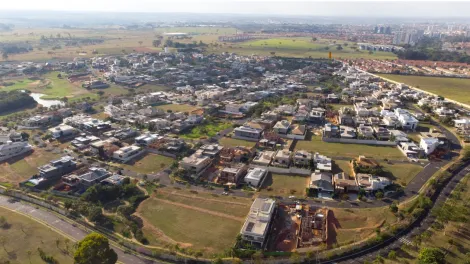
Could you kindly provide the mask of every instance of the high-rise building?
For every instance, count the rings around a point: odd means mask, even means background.
[[[381,34],[385,34],[385,29],[382,25],[379,29],[379,32],[377,33]]]
[[[400,31],[396,32],[392,41],[393,45],[402,45],[404,44],[415,45],[420,38],[424,35],[424,30],[408,30],[406,31]]]
[[[374,31],[374,35],[376,33],[378,33],[378,26],[375,26],[374,29],[373,33]]]
[[[387,26],[385,30],[385,34],[390,35],[392,33],[391,28],[390,26]]]

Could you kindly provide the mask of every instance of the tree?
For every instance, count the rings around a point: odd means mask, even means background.
[[[462,159],[465,160],[465,161],[470,160],[470,146],[466,146],[463,151],[463,155]]]
[[[445,256],[443,252],[440,249],[436,248],[427,248],[425,247],[420,250],[418,257],[418,263],[423,264],[436,264],[445,263]]]
[[[138,41],[139,45],[141,46],[143,43],[143,41]]]
[[[105,92],[100,90],[100,91],[97,92],[97,93],[100,97],[104,95]]]
[[[316,37],[312,37],[312,41],[314,42],[318,40],[317,39]]]
[[[276,52],[272,51],[269,53],[273,56],[276,54],[274,53]]]
[[[77,244],[77,249],[74,254],[74,260],[76,264],[113,264],[117,262],[118,257],[114,250],[110,248],[109,242],[107,238],[100,234],[96,233],[91,233],[82,240]]]
[[[392,250],[388,253],[388,258],[392,260],[395,260],[397,258],[397,254],[396,251]]]
[[[3,61],[4,59],[6,61],[8,58],[8,53],[4,52],[2,54]]]
[[[31,259],[32,251],[28,250],[27,253],[30,264],[31,263]]]
[[[341,45],[337,45],[336,49],[338,50],[342,50],[343,48]]]
[[[157,47],[161,45],[161,40],[159,39],[157,40],[153,40],[152,43],[154,47]]]

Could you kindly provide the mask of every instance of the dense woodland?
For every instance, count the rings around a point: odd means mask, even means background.
[[[28,94],[24,92],[18,91],[14,91],[6,92],[0,91],[0,114],[5,112],[9,112],[13,110],[30,106],[36,104],[36,101]]]

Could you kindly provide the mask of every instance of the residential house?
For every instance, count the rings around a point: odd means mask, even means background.
[[[140,146],[144,147],[148,147],[149,146],[161,137],[157,134],[145,133],[135,138],[135,143]]]
[[[308,166],[313,165],[313,157],[312,153],[302,150],[298,150],[296,151],[295,151],[292,158],[293,158],[293,162],[295,166],[306,167],[310,167]]]
[[[245,175],[247,171],[247,166],[245,165],[240,165],[242,166],[227,167],[223,168],[218,177],[217,181],[218,183],[229,184],[237,184]]]
[[[252,162],[254,164],[264,166],[268,166],[270,165],[272,160],[276,153],[275,151],[263,151],[257,153]]]
[[[358,133],[358,137],[368,139],[374,139],[374,131],[372,127],[363,125],[361,124],[357,129]]]
[[[323,130],[323,136],[327,138],[336,138],[340,137],[340,131],[339,127],[333,124],[329,123],[326,123]]]
[[[103,168],[94,167],[90,167],[86,173],[79,175],[75,175],[75,174],[64,176],[62,177],[62,181],[63,183],[72,187],[77,187],[79,186],[87,188],[92,186],[100,182],[105,179],[111,175],[112,174]]]
[[[52,179],[60,177],[73,171],[77,168],[77,163],[75,162],[73,157],[69,156],[64,156],[59,159],[51,161],[48,164],[38,167],[39,173],[39,177],[45,179]]]
[[[257,188],[261,187],[266,177],[268,172],[266,169],[258,168],[253,168],[249,169],[244,179],[244,182],[250,186],[256,188]]]
[[[333,184],[336,192],[341,193],[347,193],[353,191],[359,191],[359,189],[357,183],[355,179],[351,179],[346,173],[342,172],[333,175]]]
[[[185,169],[192,178],[197,178],[203,173],[204,173],[207,168],[209,168],[212,163],[212,159],[209,157],[205,155],[203,155],[202,150],[199,150],[195,152],[195,153],[188,157],[185,157],[181,160],[180,165],[183,169]]]
[[[272,166],[283,167],[289,168],[291,162],[291,158],[292,152],[288,150],[284,149],[285,150],[278,150],[275,155],[273,159]]]
[[[295,139],[304,140],[307,134],[307,129],[306,125],[300,125],[296,124],[290,126],[289,132],[287,136],[288,138]]]
[[[341,138],[352,139],[356,138],[356,129],[352,127],[341,125],[340,128],[340,136]]]
[[[113,175],[101,181],[101,184],[104,185],[122,185],[126,177],[122,175],[117,174],[113,174]]]
[[[224,147],[217,144],[206,144],[202,146],[201,146],[199,150],[201,150],[203,155],[207,156],[211,158],[214,158],[219,155],[219,154],[223,148]]]
[[[254,140],[258,140],[261,137],[263,130],[247,125],[243,125],[234,129],[234,137],[242,139]]]
[[[113,153],[113,158],[118,161],[122,163],[126,163],[140,155],[146,151],[141,148],[141,147],[135,145],[131,145],[129,146],[123,147]]]
[[[415,118],[406,110],[399,108],[398,108],[394,111],[397,116],[401,126],[403,130],[412,130],[414,131],[418,126],[419,121]]]
[[[373,127],[374,133],[377,139],[382,140],[389,140],[391,136],[391,133],[387,128],[375,126]]]
[[[370,174],[359,173],[357,174],[356,175],[357,185],[361,188],[362,188],[366,191],[370,192],[371,191],[383,190],[386,187],[392,183],[388,178],[384,177],[374,176]]]
[[[53,116],[51,115],[35,115],[35,116],[28,118],[27,119],[23,121],[23,125],[29,127],[45,127],[49,125],[53,122]]]
[[[231,162],[237,163],[244,162],[248,161],[252,154],[251,150],[250,150],[246,147],[240,146],[236,146],[238,147],[227,148],[223,148],[219,154],[220,160],[220,162],[225,163],[233,163]]]
[[[316,193],[318,197],[331,197],[335,190],[333,185],[332,174],[329,172],[324,172],[316,171],[311,174],[311,176],[308,187],[311,191],[309,192],[313,192]]]
[[[276,203],[275,199],[267,198],[256,198],[251,207],[249,213],[241,230],[241,236],[243,240],[249,242],[250,244],[254,244],[260,248],[264,248],[264,247],[267,242],[272,220],[275,213]]]
[[[10,158],[23,154],[30,152],[32,149],[31,145],[26,142],[13,142],[9,141],[4,144],[0,144],[0,162],[4,161]]]
[[[435,151],[436,149],[440,144],[439,139],[437,138],[421,138],[420,144],[420,148],[424,150],[425,155],[429,155]]]
[[[411,142],[399,142],[398,147],[404,154],[407,158],[415,159],[420,158],[424,155],[424,150],[416,145],[415,143]]]
[[[48,131],[53,135],[51,136],[55,139],[58,139],[70,137],[78,133],[78,131],[74,128],[72,126],[66,125],[59,125],[59,126],[52,128],[51,127]]]
[[[100,138],[90,135],[92,136],[88,135],[86,136],[76,137],[71,143],[72,146],[79,150],[85,149],[85,148],[89,147],[90,143],[92,143],[100,140]]]
[[[285,135],[285,137],[288,133],[290,128],[291,123],[287,120],[281,120],[276,123],[273,128],[274,132],[278,134],[279,135]]]
[[[317,170],[328,172],[332,171],[332,162],[331,158],[327,157],[328,156],[320,155],[318,152],[313,155],[314,166],[315,165]]]

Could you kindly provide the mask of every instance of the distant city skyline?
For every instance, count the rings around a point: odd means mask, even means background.
[[[288,15],[321,16],[380,17],[429,17],[433,18],[444,17],[468,17],[468,10],[470,10],[470,2],[464,1],[454,1],[450,2],[438,1],[353,1],[347,0],[330,2],[322,1],[249,1],[245,0],[239,1],[224,0],[214,1],[149,0],[83,0],[79,2],[71,2],[59,0],[18,0],[14,1],[5,1],[0,7],[0,11],[11,10],[73,11],[118,12],[181,13],[257,14],[268,15]]]

